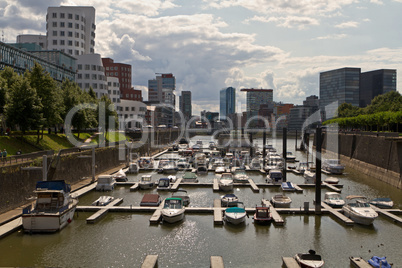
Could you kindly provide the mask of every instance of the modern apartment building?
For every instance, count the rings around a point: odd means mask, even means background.
[[[259,115],[259,111],[261,107],[261,105],[269,105],[273,106],[273,90],[271,89],[256,89],[253,88],[249,89],[241,89],[242,92],[246,92],[247,93],[246,100],[246,105],[247,117],[250,118]]]
[[[183,115],[185,120],[187,121],[191,118],[192,114],[192,102],[191,104],[192,98],[191,91],[182,91],[182,93],[179,100],[179,108]]]
[[[360,97],[360,101],[359,103],[360,107],[365,107],[371,103],[372,99],[377,96],[383,94],[387,93],[391,91],[396,91],[396,86],[397,74],[395,69],[382,69],[366,72],[361,73],[360,78],[360,91],[359,89]]]
[[[226,120],[231,115],[236,113],[236,89],[232,87],[228,87],[221,90],[220,91],[220,119],[222,120]]]
[[[94,91],[99,99],[102,95],[107,95],[107,80],[101,58],[100,54],[85,54],[77,57],[77,68],[76,81],[81,89],[88,91],[91,86]]]
[[[77,56],[85,54],[91,54],[95,53],[94,46],[95,48],[95,31],[96,27],[95,22],[95,7],[77,6],[61,6],[59,7],[48,7],[46,18],[47,42],[47,49],[52,50],[60,50],[74,56]]]
[[[175,88],[175,77],[170,73],[163,74],[158,74],[155,79],[148,80],[148,101],[154,103],[163,103],[168,104],[175,105],[175,96],[174,92]]]

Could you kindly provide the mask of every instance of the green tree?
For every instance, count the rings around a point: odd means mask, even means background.
[[[8,92],[8,101],[5,106],[5,110],[7,122],[10,126],[18,125],[24,134],[26,130],[37,129],[42,126],[43,122],[42,109],[42,105],[40,99],[37,94],[35,89],[30,87],[29,82],[27,78],[23,78],[18,81],[14,83]],[[39,142],[39,136],[38,139]]]
[[[21,79],[19,75],[10,67],[5,67],[4,69],[0,71],[0,114],[4,113],[4,108],[7,102],[7,93],[14,83],[20,80]]]
[[[347,103],[343,103],[338,107],[337,112],[338,117],[342,118],[345,117],[352,117],[357,116],[360,112],[362,110],[358,107],[351,105],[353,104]]]
[[[35,89],[42,103],[42,112],[44,119],[44,124],[42,130],[42,136],[43,134],[43,128],[50,127],[63,122],[61,115],[63,108],[61,94],[61,90],[54,79],[50,75],[47,71],[45,71],[41,65],[36,62],[32,70],[27,72],[26,75],[30,82],[30,86]]]
[[[363,109],[365,113],[372,114],[381,112],[390,111],[396,112],[402,110],[402,96],[399,92],[395,91],[392,91],[385,94],[379,95],[374,98],[369,106]]]
[[[100,112],[100,104],[102,104],[105,110],[104,118],[105,120],[105,126],[103,130],[103,134],[106,135],[104,134],[110,130],[108,129],[116,129],[118,126],[118,116],[113,103],[107,95],[103,95],[100,100],[99,102],[98,111],[98,118],[100,118],[99,114]],[[111,126],[110,123],[114,123]]]

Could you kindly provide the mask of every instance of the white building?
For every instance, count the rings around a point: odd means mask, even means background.
[[[47,48],[47,36],[45,35],[38,35],[26,34],[24,35],[18,35],[17,38],[16,42],[19,43],[34,43],[38,45],[43,49],[46,50]]]
[[[47,41],[47,50],[60,50],[70,55],[75,56],[94,53],[95,41],[95,7],[73,6],[62,6],[58,7],[48,7],[46,19]]]
[[[114,104],[115,104],[115,107],[119,107],[120,105],[120,90],[119,79],[116,77],[107,77],[108,93],[109,97]],[[116,109],[117,111],[119,110],[117,109]]]
[[[120,99],[120,111],[117,111],[119,119],[119,128],[122,130],[140,128],[144,125],[146,125],[145,120],[145,116],[147,109],[147,105],[142,102],[136,101]]]
[[[101,55],[99,54],[86,54],[84,55],[76,56],[77,60],[77,70],[76,81],[79,87],[87,92],[91,86],[99,99],[104,95],[108,95],[107,86],[107,80],[104,74],[104,68],[102,64]]]

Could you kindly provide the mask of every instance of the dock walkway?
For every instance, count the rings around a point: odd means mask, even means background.
[[[147,255],[143,263],[142,264],[141,268],[153,268],[158,266],[158,255]]]
[[[210,267],[213,268],[224,268],[224,264],[222,256],[211,256],[210,259]]]
[[[223,220],[221,204],[221,200],[219,199],[214,199],[214,209],[213,207],[214,215],[214,224],[217,225],[221,225],[223,224]]]
[[[270,207],[270,209],[274,222],[274,224],[280,226],[284,225],[284,221],[282,217],[279,214],[274,207],[270,202],[269,200],[263,199],[262,198],[262,202],[265,206]]]
[[[86,219],[87,223],[91,223],[92,224],[98,221],[105,216],[108,212],[110,208],[123,202],[123,198],[119,198],[117,199],[116,199],[106,206],[99,206],[99,210],[97,212]]]
[[[165,200],[163,200],[160,205],[160,206],[156,208],[154,212],[149,221],[150,221],[151,224],[158,224],[161,218],[162,209],[164,206]]]
[[[253,179],[248,179],[248,181],[254,193],[255,192],[259,192],[259,190],[258,186],[254,183]]]
[[[339,212],[333,208],[323,202],[321,202],[321,206],[325,209],[329,211],[331,215],[333,215],[344,223],[344,224],[349,225],[353,225],[354,223],[354,221],[353,221],[347,217],[343,214]]]
[[[396,223],[401,224],[402,224],[402,218],[396,215],[391,213],[385,209],[382,209],[377,207],[373,205],[370,205],[376,212],[387,217]]]
[[[301,267],[294,258],[290,257],[282,257],[283,265],[284,267],[289,268],[299,268]]]

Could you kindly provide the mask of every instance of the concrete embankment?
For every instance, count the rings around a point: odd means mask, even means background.
[[[384,137],[372,135],[359,134],[327,133],[323,133],[322,142],[323,154],[328,158],[338,158],[339,151],[339,158],[343,164],[364,174],[376,178],[402,190],[402,178],[401,174],[402,166],[402,137]]]

